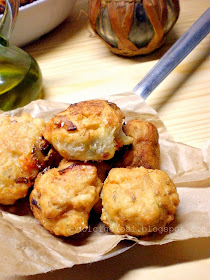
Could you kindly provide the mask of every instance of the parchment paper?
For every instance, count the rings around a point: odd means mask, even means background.
[[[178,208],[178,212],[175,221],[162,230],[157,228],[157,232],[148,237],[139,239],[129,236],[120,236],[110,233],[102,223],[92,224],[87,231],[72,237],[66,238],[55,237],[42,227],[36,219],[32,216],[28,202],[28,197],[18,201],[14,206],[0,206],[0,274],[5,276],[18,275],[30,275],[73,266],[75,264],[79,264],[91,262],[99,260],[107,253],[113,249],[118,250],[118,243],[123,240],[132,240],[138,244],[145,245],[163,244],[178,240],[183,240],[191,238],[206,237],[210,236],[210,222],[209,218],[210,212],[210,142],[205,144],[202,150],[179,143],[174,142],[168,133],[165,126],[159,118],[157,112],[150,107],[138,96],[132,93],[125,93],[107,96],[102,98],[116,103],[123,111],[127,120],[135,118],[151,121],[158,129],[160,137],[161,159],[161,169],[167,172],[174,181],[177,187],[181,202]],[[19,115],[23,112],[28,112],[34,117],[43,117],[46,121],[56,113],[67,108],[68,104],[38,100],[28,105],[23,108],[1,114]],[[71,97],[70,95],[70,104],[80,100],[84,97]],[[127,244],[122,244],[121,248],[129,245]],[[162,232],[161,236],[158,232]]]

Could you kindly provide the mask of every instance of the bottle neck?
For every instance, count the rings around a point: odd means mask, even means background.
[[[8,41],[10,37],[12,31],[18,14],[19,2],[19,0],[6,0],[5,2],[6,4],[4,13],[2,19],[0,23],[0,38],[3,38],[3,40]]]

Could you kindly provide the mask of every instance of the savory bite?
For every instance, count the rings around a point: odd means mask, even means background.
[[[73,160],[87,161],[88,160],[98,161],[107,160],[113,157],[116,151],[124,145],[131,144],[132,138],[125,135],[122,130],[123,112],[114,104],[104,100],[91,100],[89,101],[85,101],[70,105],[68,109],[59,113],[55,116],[47,123],[45,133],[44,131],[44,136],[62,156],[68,159]]]
[[[65,236],[70,236],[79,232],[88,227],[89,214],[92,208],[99,198],[99,194],[102,187],[102,183],[97,174],[97,170],[94,164],[69,161],[64,158],[57,168],[50,169],[40,173],[35,181],[34,188],[30,196],[30,202],[31,208],[36,219],[38,219],[47,230],[56,235]]]
[[[0,116],[0,203],[6,205],[15,203],[15,201],[26,196],[28,189],[33,183],[40,169],[44,167],[46,155],[42,151],[43,139],[42,137],[45,124],[43,120],[38,118],[36,119],[32,118],[29,114],[24,114],[19,117]]]
[[[173,220],[179,203],[179,198],[174,183],[164,171],[141,168],[115,168],[111,170],[104,184],[102,192],[102,202],[103,206],[101,219],[110,229],[114,234],[129,234],[135,236],[143,236],[164,227]]]
[[[127,122],[123,127],[124,133],[128,136],[132,137],[133,139],[132,145],[128,147],[123,147],[123,148],[116,157],[117,158],[116,163],[116,167],[138,167],[142,166],[149,169],[160,169],[160,152],[158,140],[159,138],[158,132],[156,128],[152,123],[135,119]]]

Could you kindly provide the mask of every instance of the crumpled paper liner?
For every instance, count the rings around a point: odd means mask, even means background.
[[[115,235],[109,232],[105,226],[101,223],[90,226],[87,231],[68,238],[63,238],[55,237],[42,227],[39,222],[32,215],[28,201],[28,197],[18,201],[15,205],[9,206],[0,206],[0,273],[6,276],[17,275],[30,275],[73,266],[75,264],[87,263],[99,260],[105,258],[104,254],[111,252],[114,248],[116,254],[133,245],[121,240],[132,240],[139,244],[146,245],[163,244],[178,240],[183,240],[191,238],[206,237],[210,236],[210,224],[209,220],[210,208],[209,200],[210,196],[210,142],[205,144],[202,150],[198,149],[179,143],[174,142],[168,133],[165,126],[159,118],[157,112],[150,107],[138,96],[132,93],[124,93],[120,94],[107,96],[102,98],[116,103],[123,111],[127,120],[135,118],[151,121],[158,129],[160,137],[161,161],[161,169],[167,172],[174,181],[177,187],[180,198],[180,204],[178,208],[178,212],[175,220],[165,228],[157,228],[157,232],[148,237],[140,238],[135,238],[127,235],[121,236]],[[34,117],[43,117],[46,121],[56,113],[67,108],[68,104],[38,100],[22,108],[1,114],[19,115],[23,112],[28,112]],[[69,96],[69,102],[81,101],[82,97]],[[162,232],[161,236],[158,232]]]

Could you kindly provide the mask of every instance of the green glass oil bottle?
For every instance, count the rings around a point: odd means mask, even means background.
[[[18,12],[18,0],[7,0],[5,12],[0,24],[0,110],[6,111],[21,107],[37,99],[41,91],[42,85],[42,75],[39,67],[37,63],[34,58],[20,48],[13,46],[8,45],[8,40]]]

